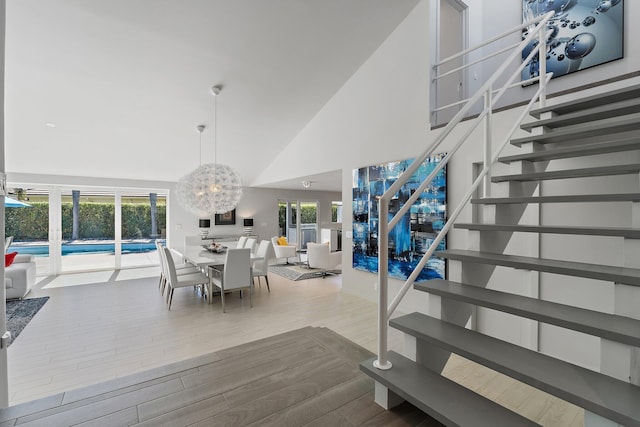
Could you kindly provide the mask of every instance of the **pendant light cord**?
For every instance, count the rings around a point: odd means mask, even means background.
[[[214,146],[214,164],[217,164],[217,135],[218,131],[217,120],[217,96],[218,95],[214,96]]]

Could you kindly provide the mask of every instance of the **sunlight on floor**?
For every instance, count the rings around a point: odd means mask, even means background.
[[[92,272],[69,274],[63,274],[56,277],[49,283],[42,287],[42,289],[49,289],[70,286],[77,286],[89,284],[109,282],[115,271],[111,270],[109,271]]]
[[[135,268],[122,270],[118,271],[116,276],[115,281],[122,281],[126,280],[146,278],[155,277],[159,277],[160,271],[159,266],[154,267],[140,268]]]
[[[66,274],[61,274],[54,278],[43,276],[38,276],[35,283],[44,283],[40,289],[50,289],[71,286],[78,286],[90,284],[110,282],[117,282],[136,279],[150,278],[159,277],[159,267],[155,266],[154,267],[136,268],[125,269],[117,271],[115,270],[108,270],[104,271]]]

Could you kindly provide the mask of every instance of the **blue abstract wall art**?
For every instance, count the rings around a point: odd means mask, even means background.
[[[445,166],[437,175],[430,185],[414,203],[409,211],[389,234],[389,275],[394,278],[406,280],[427,250],[446,222],[447,178]],[[378,209],[377,198],[383,194],[411,164],[414,159],[408,159],[353,170],[353,268],[378,273]],[[444,153],[427,158],[408,182],[404,185],[390,204],[389,221],[445,156]],[[445,278],[445,260],[432,256],[416,281],[422,281],[438,278]],[[446,248],[446,238],[438,246],[439,251]]]
[[[547,41],[547,72],[553,72],[553,78],[618,59],[623,58],[624,18],[624,0],[522,0],[524,22],[554,10],[555,15],[548,25],[551,35]],[[537,55],[522,71],[522,81],[539,76],[539,60]],[[523,53],[523,61],[538,42],[535,40]],[[523,38],[528,36],[525,30]]]

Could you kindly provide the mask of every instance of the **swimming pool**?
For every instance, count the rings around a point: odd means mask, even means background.
[[[105,243],[97,243],[62,243],[62,256],[82,254],[115,254],[115,242]],[[49,245],[35,245],[31,244],[23,245],[17,243],[11,245],[9,251],[25,254],[30,254],[36,256],[49,256]],[[122,248],[121,250],[122,254],[139,253],[143,253],[156,250],[155,241],[147,241],[143,242],[126,242],[121,244]],[[164,240],[159,241],[164,244]]]

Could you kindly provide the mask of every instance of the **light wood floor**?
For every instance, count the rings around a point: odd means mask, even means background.
[[[169,312],[157,289],[157,276],[136,279],[131,269],[112,273],[106,282],[102,276],[96,276],[95,283],[78,286],[62,286],[48,280],[41,284],[45,288],[33,290],[29,297],[48,295],[50,299],[9,348],[9,392],[12,405],[101,382],[115,379],[221,350],[306,326],[326,327],[370,351],[375,352],[376,340],[376,304],[341,291],[341,276],[295,282],[270,274],[271,293],[267,292],[264,282],[254,293],[254,308],[249,308],[247,298],[241,299],[236,295],[227,300],[227,313],[223,315],[218,299],[210,306],[190,289],[175,290],[173,307]],[[459,357],[452,357],[445,371],[445,375],[546,426],[582,426],[583,413],[580,409]],[[392,329],[390,336],[391,348],[401,351],[401,335]],[[92,283],[91,275],[78,276],[77,283]],[[64,284],[74,283],[71,277],[64,277]]]

